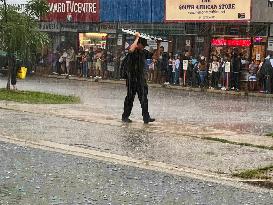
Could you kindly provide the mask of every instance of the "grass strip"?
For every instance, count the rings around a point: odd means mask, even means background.
[[[233,176],[236,177],[242,178],[245,179],[263,179],[267,180],[272,178],[269,176],[268,175],[269,172],[273,171],[273,165],[271,166],[269,166],[261,168],[250,170],[246,170],[239,173],[234,173]]]
[[[0,89],[0,100],[2,100],[18,102],[30,104],[75,104],[80,102],[80,98],[78,97],[72,96],[68,96],[53,94],[40,92],[26,91],[15,91],[11,90],[9,91],[5,89]]]
[[[243,143],[230,141],[225,139],[218,138],[208,137],[202,137],[201,139],[209,140],[211,141],[215,141],[223,143],[237,145],[241,146],[245,146],[257,148],[271,150],[273,150],[273,147],[271,146],[258,145],[247,143]]]

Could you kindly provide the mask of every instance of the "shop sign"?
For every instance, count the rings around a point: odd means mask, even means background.
[[[99,28],[100,26],[100,32],[107,33],[114,33],[114,35],[117,31],[116,26],[115,24],[100,24]]]
[[[189,62],[188,60],[183,60],[183,70],[187,70]]]
[[[228,46],[233,47],[231,46],[236,47],[247,47],[251,45],[251,40],[247,39],[212,39],[211,44],[213,46]]]
[[[168,52],[169,48],[169,43],[164,41],[165,42],[161,42],[160,46],[163,46],[164,47],[164,51],[167,52]]]
[[[196,42],[199,43],[203,43],[204,41],[204,37],[196,37]]]
[[[172,22],[183,21],[187,22],[200,21],[209,21],[213,22],[218,21],[249,21],[251,16],[251,0],[224,0],[226,1],[220,0],[165,0],[166,2],[165,20]]]
[[[273,37],[269,37],[268,40],[268,46],[267,50],[269,51],[273,51]]]
[[[27,0],[6,0],[7,5],[8,7],[12,7],[15,8],[16,11],[20,12],[24,12],[26,10]],[[1,0],[0,3],[0,8],[4,6],[4,4]]]
[[[259,43],[263,41],[263,38],[258,36],[259,37],[255,37],[254,40],[255,43]]]
[[[261,60],[261,54],[257,53],[256,56],[256,60],[258,60],[256,61]]]
[[[119,34],[118,36],[117,43],[118,46],[122,46],[123,42],[123,36]]]
[[[69,22],[98,22],[99,20],[99,0],[69,0],[65,1],[57,0],[48,0],[49,6],[49,14],[45,17],[42,19],[46,21]]]
[[[230,62],[226,62],[225,65],[225,72],[228,73],[231,71],[231,63]]]
[[[46,32],[60,32],[61,29],[60,24],[59,24],[56,22],[40,22],[39,25],[39,31]]]

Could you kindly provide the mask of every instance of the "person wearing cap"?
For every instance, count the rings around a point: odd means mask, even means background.
[[[136,37],[134,43],[130,47],[128,55],[128,59],[126,67],[127,67],[127,77],[126,81],[127,89],[127,95],[124,102],[124,111],[122,115],[122,121],[128,123],[133,121],[129,119],[132,109],[135,96],[137,94],[141,105],[142,111],[143,120],[145,124],[156,121],[152,117],[151,119],[148,109],[148,97],[147,99],[148,91],[148,86],[145,77],[145,63],[146,59],[158,59],[159,55],[159,48],[160,42],[158,42],[157,51],[153,54],[148,51],[144,49],[148,44],[146,39],[140,37],[140,33],[136,32],[135,37]]]

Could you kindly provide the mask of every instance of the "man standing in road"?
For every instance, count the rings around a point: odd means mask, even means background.
[[[140,33],[137,32],[135,35],[136,37],[134,43],[130,46],[127,63],[126,64],[127,77],[126,81],[127,87],[127,95],[125,99],[124,106],[124,111],[122,115],[122,121],[128,123],[133,122],[129,119],[133,106],[133,104],[136,93],[137,93],[142,109],[142,114],[144,123],[147,124],[156,120],[151,118],[148,111],[148,97],[147,99],[148,91],[148,86],[145,77],[145,63],[146,59],[158,58],[159,54],[159,50],[160,42],[158,42],[157,50],[154,55],[148,51],[143,49],[148,45],[147,40],[140,37]]]

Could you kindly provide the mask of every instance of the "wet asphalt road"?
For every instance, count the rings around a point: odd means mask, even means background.
[[[135,129],[129,126],[119,126],[104,124],[87,122],[53,116],[48,116],[0,109],[0,138],[2,133],[8,136],[13,136],[20,139],[34,141],[39,140],[43,140],[67,145],[80,147],[123,156],[127,156],[135,159],[161,162],[182,167],[188,167],[209,172],[230,174],[238,170],[269,166],[273,161],[273,151],[260,149],[251,147],[228,144],[193,138],[181,135],[177,136],[170,134],[162,134],[149,131],[155,129],[151,127],[152,125],[142,127]],[[140,121],[138,124],[143,125]],[[137,124],[136,121],[133,125]]]
[[[252,192],[248,190],[207,182],[186,177],[180,177],[163,173],[130,167],[52,152],[22,147],[0,142],[0,204],[133,204],[252,204],[273,204],[272,192]],[[153,117],[160,121],[199,124],[249,133],[261,134],[273,131],[272,125],[273,103],[271,99],[233,97],[199,93],[193,93],[151,87],[149,91],[150,111]],[[28,138],[38,136],[42,139],[55,141],[62,143],[88,145],[92,148],[104,151],[114,150],[117,154],[139,157],[154,157],[160,154],[160,149],[165,139],[171,137],[143,133],[137,133],[110,126],[86,123],[52,117],[47,117],[1,110],[1,116],[0,129],[6,133]],[[18,82],[18,89],[42,91],[64,94],[73,94],[81,97],[83,108],[90,110],[95,113],[105,114],[119,118],[121,114],[126,90],[123,85],[106,84],[50,79],[30,79]],[[166,161],[170,160],[174,164],[196,163],[205,169],[216,168],[223,160],[234,160],[235,164],[241,161],[236,162],[236,155],[243,153],[247,158],[245,162],[251,165],[251,154],[258,151],[254,149],[190,139],[181,139],[172,137],[172,144],[165,144],[169,149],[167,154],[173,154],[173,159],[162,154]],[[136,99],[132,116],[132,120],[141,120],[141,111],[139,103]],[[271,160],[271,151],[262,151],[261,158]],[[4,87],[6,82],[0,79],[0,87]],[[108,140],[108,145],[101,139],[106,136],[103,140]],[[233,156],[229,156],[228,152],[233,152]],[[186,150],[186,153],[181,152],[181,148]],[[109,139],[116,134],[117,138]],[[205,164],[208,161],[216,164]],[[183,155],[189,157],[182,159]],[[117,145],[123,140],[123,144]]]
[[[161,121],[172,121],[182,123],[191,123],[196,125],[200,124],[222,129],[230,130],[245,133],[252,133],[261,135],[265,133],[273,132],[273,99],[250,97],[224,96],[216,94],[212,94],[196,92],[190,92],[157,88],[150,88],[148,96],[151,116]],[[91,110],[95,112],[102,113],[115,116],[120,118],[123,110],[123,103],[126,93],[125,85],[84,82],[43,78],[39,79],[34,79],[18,82],[18,89],[37,90],[65,94],[70,94],[80,96],[83,103]],[[142,120],[141,114],[141,110],[139,102],[136,97],[131,118],[133,119]],[[1,77],[0,86],[4,87],[6,83]]]
[[[160,204],[164,205],[175,204],[179,205],[186,204],[218,205],[221,204],[237,205],[241,204],[248,205],[268,205],[273,204],[273,195],[265,192],[263,193],[253,192],[246,190],[193,179],[185,177],[180,177],[167,174],[108,163],[101,162],[94,160],[51,152],[32,149],[0,142],[0,204],[18,204],[22,205],[29,204],[74,204],[110,204],[114,205],[129,204]]]

